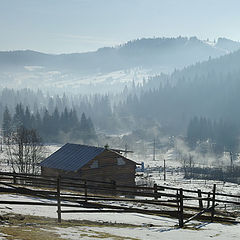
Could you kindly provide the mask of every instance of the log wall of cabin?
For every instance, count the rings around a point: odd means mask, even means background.
[[[41,167],[41,175],[46,176],[53,176],[55,177],[60,175],[64,177],[64,176],[69,177],[78,177],[78,178],[80,177],[78,172],[68,171],[66,171],[58,169],[43,167]]]
[[[79,176],[81,176],[81,178],[93,180],[106,181],[112,181],[112,180],[116,182],[116,184],[127,185],[135,185],[135,170],[136,166],[134,162],[129,160],[122,156],[111,151],[106,150],[92,160],[82,168],[79,171]],[[118,165],[117,159],[122,158],[125,162],[125,164],[123,165]],[[90,167],[97,161],[98,161],[98,167],[94,168]]]

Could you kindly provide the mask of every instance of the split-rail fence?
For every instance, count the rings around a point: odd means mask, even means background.
[[[177,218],[179,227],[184,227],[185,224],[195,219],[203,220],[212,222],[214,221],[223,222],[236,223],[235,217],[226,211],[226,205],[231,205],[240,206],[240,196],[221,193],[217,192],[216,183],[210,192],[199,190],[201,189],[194,190],[172,187],[165,185],[160,186],[155,183],[153,187],[139,186],[130,186],[118,185],[114,182],[105,182],[57,176],[58,177],[50,177],[38,175],[11,173],[7,172],[0,172],[0,193],[11,193],[32,196],[52,200],[48,202],[30,201],[0,201],[0,204],[11,204],[49,206],[55,206],[57,209],[57,214],[58,222],[61,224],[62,214],[67,213],[104,213],[108,212],[123,213],[131,212],[154,215],[167,216]],[[129,204],[120,204],[124,202]]]

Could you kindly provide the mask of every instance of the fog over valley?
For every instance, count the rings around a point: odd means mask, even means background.
[[[224,38],[219,38],[215,43],[207,41],[200,40],[195,37],[180,37],[176,38],[146,38],[130,41],[116,47],[111,47],[101,48],[94,52],[78,53],[53,55],[28,50],[24,51],[16,51],[0,52],[0,63],[1,85],[3,87],[17,88],[50,89],[53,87],[60,92],[69,91],[79,92],[85,94],[101,92],[101,93],[116,92],[116,89],[121,90],[133,80],[142,83],[143,79],[158,74],[165,73],[170,74],[176,69],[181,69],[188,66],[211,58],[215,58],[232,52],[240,48],[240,43]]]
[[[0,19],[1,38],[0,43],[0,173],[1,177],[0,216],[1,222],[0,239],[39,239],[49,233],[49,239],[88,239],[92,238],[123,239],[213,239],[237,240],[239,236],[232,223],[239,225],[240,161],[240,51],[239,16],[240,2],[233,0],[170,1],[156,0],[53,0],[49,1],[23,0],[2,0]],[[50,211],[34,210],[36,204]],[[57,223],[52,211],[57,214]],[[71,207],[79,210],[65,210]],[[45,181],[43,189],[40,181]],[[21,210],[16,204],[21,204]]]

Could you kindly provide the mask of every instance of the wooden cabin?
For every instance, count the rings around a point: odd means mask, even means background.
[[[104,181],[114,181],[118,184],[125,185],[135,185],[135,176],[136,162],[133,161],[121,155],[117,150],[113,150],[108,148],[104,148],[84,145],[67,143],[62,147],[54,153],[40,163],[41,169],[41,174],[45,176],[59,176],[57,175],[72,177],[77,177],[83,179],[89,180]]]

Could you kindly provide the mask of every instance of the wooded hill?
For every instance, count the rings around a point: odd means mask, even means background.
[[[240,128],[240,113],[239,109],[240,95],[240,51],[215,59],[210,59],[205,62],[196,64],[181,71],[175,71],[171,76],[163,75],[154,77],[149,79],[149,81],[132,94],[120,105],[118,109],[120,116],[131,116],[138,123],[140,118],[142,123],[145,118],[145,124],[148,120],[159,122],[166,131],[170,134],[186,134],[186,130],[189,122],[194,116],[205,117],[217,121],[221,120],[232,123]]]
[[[150,68],[156,68],[156,69],[165,67],[170,69],[179,68],[201,61],[206,60],[210,57],[215,58],[225,54],[236,50],[240,48],[240,43],[219,37],[217,43],[209,44],[194,37],[189,38],[185,37],[179,37],[177,38],[145,38],[131,41],[116,47],[109,47],[101,48],[94,52],[63,54],[56,55],[37,52],[28,50],[22,51],[0,52],[0,70],[4,71],[8,70],[15,71],[23,71],[25,66],[40,66],[47,70],[68,71],[82,73],[86,73],[109,72],[137,67]]]

